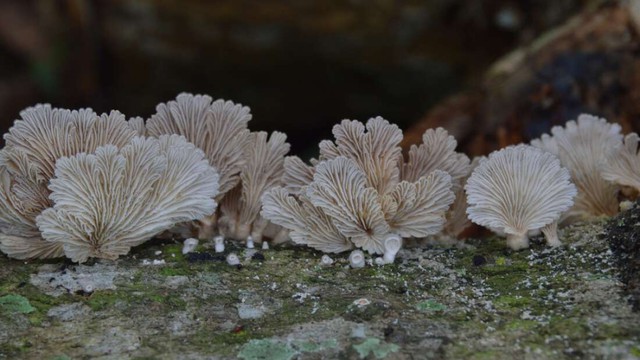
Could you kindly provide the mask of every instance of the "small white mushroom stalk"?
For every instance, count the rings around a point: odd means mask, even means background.
[[[558,241],[555,223],[565,211],[571,208],[577,190],[570,180],[570,175],[567,169],[561,167],[560,162],[554,155],[528,145],[519,145],[492,152],[486,160],[481,161],[468,180],[466,186],[468,206],[467,211],[470,220],[495,232],[506,235],[508,246],[515,250],[529,247],[528,233],[543,230],[550,245],[557,245]]]
[[[363,268],[365,265],[365,257],[364,253],[360,250],[355,250],[350,253],[349,260],[350,267],[355,269],[358,268]]]
[[[600,167],[607,160],[606,156],[614,149],[620,146],[622,141],[621,127],[617,124],[612,124],[603,119],[584,114],[578,117],[577,121],[568,121],[564,127],[556,126],[551,129],[551,136],[545,134],[538,140],[531,141],[532,145],[552,153],[558,157],[562,165],[570,171],[571,178],[578,190],[574,205],[561,220],[568,221],[604,216],[613,216],[619,211],[617,195],[620,187],[605,180],[600,173]]]
[[[216,253],[221,253],[225,251],[225,246],[224,237],[219,235],[215,237],[214,238],[214,249]]]
[[[49,185],[54,206],[44,211],[35,219],[45,240],[62,245],[66,256],[77,262],[84,262],[90,257],[114,259],[129,252],[130,248],[140,244],[177,223],[201,218],[214,212],[216,205],[214,200],[218,187],[218,177],[216,171],[209,165],[202,152],[181,136],[173,135],[158,138],[134,138],[131,143],[120,149],[112,145],[100,146],[94,154],[82,153],[72,157],[59,159],[56,164],[55,177]]]
[[[366,126],[357,121],[344,120],[334,127],[335,142],[325,140],[320,143],[320,162],[313,161],[313,166],[306,165],[297,158],[286,158],[285,163],[285,179],[290,179],[293,184],[286,187],[276,187],[268,191],[263,198],[262,216],[272,222],[290,230],[291,239],[296,243],[306,245],[325,252],[342,252],[356,247],[373,254],[383,254],[383,262],[393,262],[405,237],[424,237],[441,231],[445,222],[445,213],[454,200],[451,177],[447,172],[433,168],[411,181],[401,180],[402,155],[399,144],[402,139],[402,132],[398,127],[379,117],[368,120]]]
[[[193,238],[189,238],[184,241],[182,250],[182,254],[187,254],[194,251],[199,243],[198,239]]]

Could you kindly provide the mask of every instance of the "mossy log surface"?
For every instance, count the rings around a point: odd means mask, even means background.
[[[541,239],[533,238],[531,249],[514,253],[506,249],[502,238],[472,240],[459,249],[434,247],[402,250],[394,265],[349,269],[346,255],[335,255],[332,267],[320,266],[320,253],[305,248],[287,247],[268,250],[248,250],[228,244],[227,251],[239,253],[243,265],[231,267],[204,244],[196,254],[182,255],[179,241],[152,241],[116,262],[100,261],[80,266],[60,261],[24,262],[0,257],[0,358],[59,359],[101,358],[106,359],[209,359],[213,358],[272,359],[311,359],[332,358],[403,359],[407,358],[482,359],[640,358],[640,313],[633,312],[606,235],[602,237],[605,221],[572,226],[561,231],[564,247],[546,248]],[[164,260],[164,264],[153,265],[153,260]]]

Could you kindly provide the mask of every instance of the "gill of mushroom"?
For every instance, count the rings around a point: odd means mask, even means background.
[[[577,191],[570,179],[569,171],[562,167],[559,160],[552,154],[528,145],[520,145],[509,147],[493,152],[476,167],[465,186],[468,204],[467,213],[472,222],[484,226],[501,235],[506,235],[508,246],[516,251],[529,247],[529,234],[542,230],[547,237],[548,245],[559,245],[555,224],[563,213],[570,209]]]
[[[290,230],[290,235],[293,242],[310,246],[325,252],[340,252],[348,250],[355,246],[373,254],[386,254],[389,260],[394,258],[401,238],[426,236],[441,231],[445,221],[444,214],[453,201],[451,177],[447,172],[437,169],[438,165],[424,166],[414,162],[407,166],[416,180],[410,181],[401,179],[401,168],[404,164],[399,144],[402,139],[402,132],[398,127],[377,116],[369,120],[366,125],[357,121],[345,120],[333,127],[335,142],[327,140],[320,142],[320,157],[309,166],[298,159],[289,157],[285,161],[285,177],[286,187],[277,187],[270,190],[263,197],[263,217]],[[387,249],[384,242],[390,238]]]

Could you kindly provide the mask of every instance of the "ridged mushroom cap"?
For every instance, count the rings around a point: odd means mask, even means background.
[[[468,203],[467,214],[472,222],[506,234],[524,236],[531,230],[538,230],[555,221],[573,205],[573,199],[577,192],[576,187],[571,183],[569,171],[561,166],[560,161],[552,154],[528,145],[517,145],[508,147],[490,154],[488,158],[480,162],[468,180],[465,187]]]
[[[201,151],[178,135],[165,135],[158,139],[137,137],[121,149],[112,145],[101,146],[93,153],[83,153],[59,159],[56,164],[55,175],[49,185],[54,206],[45,210],[35,220],[45,240],[63,245],[65,255],[74,261],[83,262],[90,257],[114,259],[127,253],[132,246],[138,245],[179,222],[194,220],[212,214],[217,206],[213,199],[218,189],[218,177],[215,169],[211,167]]]
[[[617,124],[609,123],[604,119],[582,113],[576,121],[568,121],[564,127],[556,126],[551,129],[551,135],[544,134],[540,139],[531,141],[531,145],[543,149],[556,155],[560,160],[561,164],[569,170],[573,181],[578,189],[578,193],[573,208],[568,212],[567,217],[584,218],[604,215],[609,216],[618,213],[618,204],[617,195],[619,187],[603,179],[600,173],[600,166],[606,159],[607,154],[622,143],[621,127]]]
[[[640,153],[638,148],[638,144],[640,139],[636,133],[631,133],[625,136],[624,144],[620,144],[610,152],[601,166],[601,174],[604,179],[623,186],[631,187],[640,192]]]

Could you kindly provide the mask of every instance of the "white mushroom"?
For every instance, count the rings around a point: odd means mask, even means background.
[[[34,219],[44,210],[54,205],[49,196],[48,182],[53,176],[56,162],[59,158],[85,152],[94,152],[99,146],[110,144],[119,147],[126,145],[136,134],[135,126],[128,123],[123,115],[116,111],[99,116],[90,109],[83,109],[75,111],[53,108],[49,105],[36,105],[21,112],[21,119],[16,121],[13,126],[4,137],[6,145],[0,152],[0,250],[11,257],[22,259],[59,257],[63,255],[62,244],[54,242],[43,241]]]
[[[365,266],[365,258],[364,253],[360,250],[354,250],[350,253],[349,260],[350,266],[355,269],[356,268],[361,268]]]
[[[587,218],[598,216],[608,216],[615,215],[618,211],[618,205],[617,194],[620,187],[603,179],[600,173],[600,165],[606,161],[606,155],[621,144],[622,140],[620,125],[608,123],[607,120],[584,114],[578,117],[577,121],[568,121],[564,127],[556,126],[551,129],[552,136],[545,134],[538,140],[531,141],[532,145],[550,152],[558,157],[562,165],[570,171],[571,178],[578,190],[574,206],[565,216],[568,220]]]
[[[234,253],[230,253],[226,258],[226,262],[231,266],[236,266],[240,264],[240,260],[238,256]]]
[[[640,192],[640,154],[638,146],[640,137],[635,133],[630,133],[624,137],[624,144],[621,143],[610,151],[606,159],[601,165],[601,174],[604,179],[622,186],[633,188],[636,192]]]
[[[471,221],[497,232],[506,234],[508,246],[515,250],[525,248],[529,246],[528,234],[532,231],[544,230],[550,245],[556,245],[557,237],[554,226],[547,227],[558,220],[563,213],[571,208],[577,189],[570,181],[569,171],[560,166],[560,161],[552,154],[527,145],[518,145],[495,151],[474,170],[465,187],[467,194],[468,207],[467,212]]]
[[[214,248],[216,253],[221,253],[225,251],[224,237],[219,235],[215,237],[214,238]]]
[[[189,238],[184,241],[182,250],[182,254],[187,254],[194,251],[198,244],[199,243],[198,239],[193,238]]]
[[[36,221],[45,240],[62,244],[66,256],[77,262],[84,262],[90,257],[114,259],[127,253],[131,247],[138,245],[180,222],[196,220],[212,213],[216,209],[215,197],[218,187],[216,171],[209,165],[202,152],[180,135],[162,136],[158,139],[137,137],[121,149],[111,145],[100,147],[92,154],[82,153],[72,157],[62,158],[56,163],[55,178],[50,181],[51,197],[55,204],[37,217]]]
[[[398,127],[379,117],[368,120],[366,126],[357,121],[345,120],[334,127],[335,142],[326,140],[320,143],[320,161],[312,161],[313,166],[308,166],[296,158],[286,158],[285,163],[285,178],[292,180],[295,185],[269,190],[263,198],[263,217],[291,231],[291,237],[294,242],[307,245],[326,252],[342,252],[355,246],[373,254],[384,254],[389,261],[393,261],[404,237],[424,237],[441,231],[445,222],[445,214],[454,199],[451,176],[447,172],[436,169],[427,170],[423,167],[415,171],[416,181],[402,181],[400,177],[402,158],[399,143],[402,139],[402,134]],[[452,170],[459,165],[464,167],[465,160],[458,155]],[[443,140],[448,141],[453,141],[446,135]],[[388,238],[395,239],[386,245]]]
[[[157,137],[161,135],[174,134],[182,135],[190,142],[203,151],[211,166],[215,167],[220,175],[220,187],[215,199],[219,201],[240,182],[240,173],[245,163],[244,150],[249,143],[250,138],[247,126],[252,117],[249,108],[229,101],[221,100],[212,101],[212,98],[206,95],[196,95],[181,93],[175,100],[159,104],[156,108],[156,113],[147,120],[146,127],[146,135]],[[216,215],[211,213],[209,217],[201,219],[198,228],[200,239],[211,239],[215,234],[217,222]]]
[[[286,140],[286,135],[279,132],[273,132],[269,138],[266,132],[250,133],[250,141],[245,153],[245,163],[240,174],[240,184],[226,195],[220,205],[220,215],[219,224],[222,230],[228,237],[240,240],[246,239],[250,236],[254,242],[260,243],[269,222],[260,216],[261,205],[261,198],[265,191],[273,187],[283,185],[282,181],[284,170],[284,158],[290,147]]]

